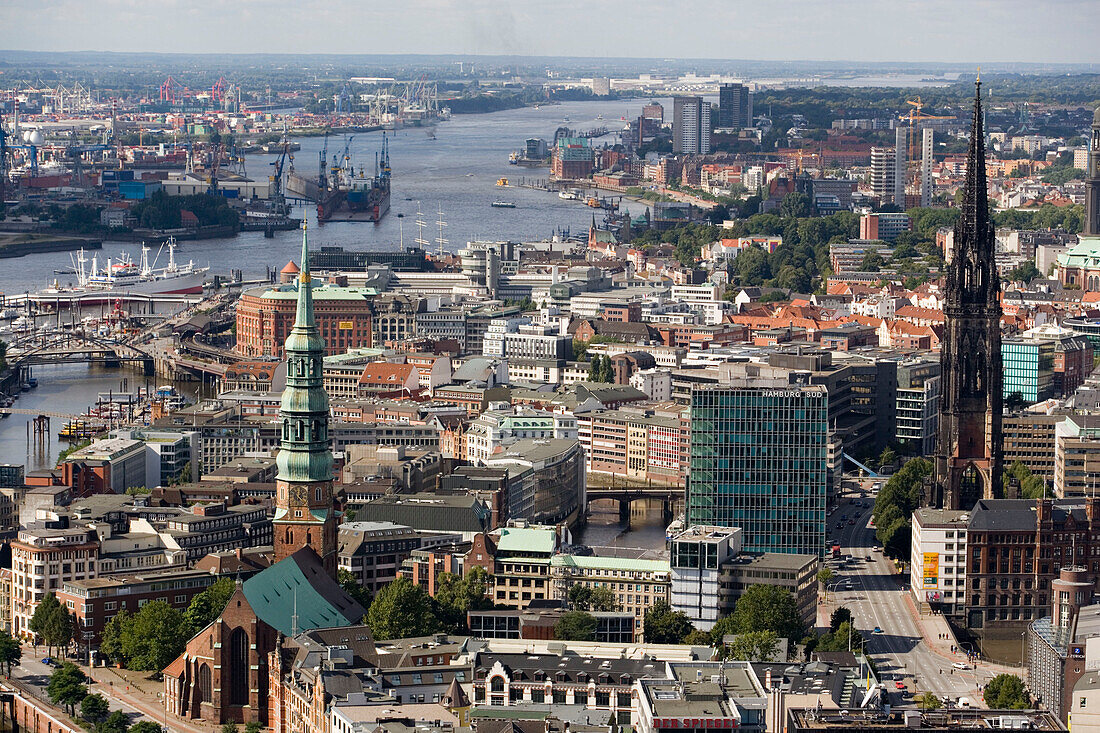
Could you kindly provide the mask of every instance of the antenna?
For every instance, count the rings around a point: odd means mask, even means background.
[[[298,632],[297,596],[297,583],[295,583],[293,604],[292,627],[292,636],[296,636]]]

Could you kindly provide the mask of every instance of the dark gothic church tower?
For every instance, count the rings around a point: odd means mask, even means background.
[[[953,257],[947,268],[944,311],[945,327],[941,348],[942,386],[934,482],[928,502],[933,506],[951,509],[970,509],[978,499],[991,497],[1000,487],[1002,467],[1002,385],[1000,280],[995,264],[995,236],[989,213],[985,165],[984,133],[979,79],[976,86],[962,213],[954,228]]]

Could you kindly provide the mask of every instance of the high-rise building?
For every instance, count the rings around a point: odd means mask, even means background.
[[[921,160],[921,207],[930,207],[932,203],[933,191],[932,171],[933,163],[933,129],[929,127],[922,128],[921,149],[922,153]]]
[[[332,492],[333,460],[328,430],[329,400],[323,386],[322,366],[325,344],[317,327],[314,316],[307,235],[303,230],[302,264],[298,279],[297,307],[294,325],[285,343],[287,375],[279,412],[280,448],[277,458],[276,501],[274,521],[274,548],[276,561],[281,561],[307,545],[315,550],[328,574],[335,579],[337,555],[337,524]]]
[[[894,157],[895,151],[888,147],[876,146],[871,148],[871,185],[874,196],[882,203],[889,203],[894,193],[895,167]]]
[[[718,128],[737,129],[751,127],[753,121],[752,94],[747,85],[742,83],[722,84],[719,91]]]
[[[896,129],[896,140],[894,152],[893,203],[902,209],[906,209],[905,200],[905,192],[907,177],[907,158],[908,128],[899,125]]]
[[[942,394],[937,452],[935,458],[935,484],[928,499],[932,506],[951,509],[968,509],[979,499],[992,496],[1001,483],[1002,457],[1002,369],[1000,283],[995,261],[995,236],[989,213],[985,166],[984,135],[979,81],[976,86],[962,213],[953,231],[954,255],[947,269],[944,336],[941,345]]]
[[[806,553],[821,556],[824,544],[828,430],[828,392],[822,385],[794,386],[783,380],[736,380],[729,386],[702,387],[691,391],[691,465],[686,496],[687,524],[743,528],[743,549],[752,552]]]
[[[711,105],[701,97],[674,97],[673,126],[673,149],[674,153],[699,154],[704,155],[710,153],[711,117]]]

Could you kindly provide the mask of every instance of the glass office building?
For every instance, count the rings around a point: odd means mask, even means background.
[[[1055,396],[1054,381],[1054,366],[1056,345],[1054,341],[1017,338],[1006,338],[1002,340],[1003,394],[1005,399],[1016,393],[1020,394],[1025,402],[1032,403],[1043,401]]]
[[[689,525],[742,527],[743,550],[750,552],[806,553],[821,556],[824,550],[827,461],[828,394],[823,386],[743,387],[736,386],[695,388],[691,400],[691,464],[687,492],[686,520]]]

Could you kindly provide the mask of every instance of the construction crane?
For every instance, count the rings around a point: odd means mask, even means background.
[[[916,157],[917,142],[915,132],[919,123],[928,120],[952,120],[957,118],[954,116],[945,116],[931,115],[923,113],[924,104],[919,96],[914,100],[908,100],[906,103],[914,108],[899,116],[899,120],[908,121],[909,132],[908,130],[909,144],[908,159],[913,161]]]

